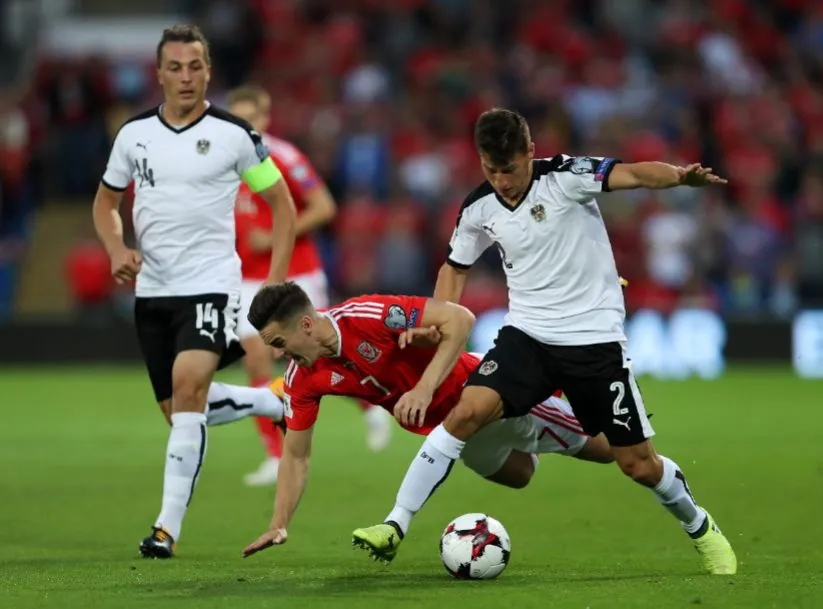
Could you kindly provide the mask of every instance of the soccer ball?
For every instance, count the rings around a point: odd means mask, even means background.
[[[458,517],[448,524],[440,538],[440,557],[447,571],[457,579],[494,579],[506,568],[510,558],[511,544],[508,533],[499,521],[485,514],[479,513],[469,513]]]

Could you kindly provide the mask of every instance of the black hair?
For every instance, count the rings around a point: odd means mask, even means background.
[[[480,153],[485,154],[495,166],[506,166],[516,155],[529,153],[531,140],[530,131],[526,119],[517,112],[503,108],[494,108],[481,114],[476,123],[474,137],[476,147]]]
[[[292,281],[280,283],[263,287],[253,298],[248,315],[248,322],[259,331],[269,324],[275,322],[283,324],[288,322],[301,313],[306,313],[312,311],[312,304],[308,296],[302,288]]]
[[[203,46],[206,63],[210,65],[210,58],[209,45],[207,39],[198,26],[185,24],[178,24],[164,30],[156,50],[156,61],[158,69],[161,65],[162,59],[162,50],[166,43],[171,42],[176,42],[189,43],[200,42]]]

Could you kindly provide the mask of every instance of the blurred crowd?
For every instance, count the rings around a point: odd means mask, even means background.
[[[318,237],[335,293],[340,297],[371,291],[430,293],[462,198],[483,179],[472,143],[472,125],[480,112],[497,104],[516,108],[528,118],[539,157],[560,153],[615,156],[627,161],[661,160],[679,164],[700,161],[731,181],[727,188],[616,193],[600,198],[621,274],[631,281],[627,294],[630,308],[648,307],[667,312],[682,306],[705,306],[730,315],[789,316],[800,307],[823,307],[823,3],[813,0],[506,0],[250,0],[186,2],[211,41],[214,72],[211,100],[221,104],[226,89],[253,80],[272,92],[272,133],[298,143],[327,181],[341,208],[337,220]],[[43,57],[24,96],[0,113],[0,175],[3,209],[28,209],[24,202],[55,195],[74,197],[89,206],[112,138],[126,117],[159,101],[152,63],[112,62],[98,56],[72,62]],[[477,310],[506,305],[505,282],[493,250],[483,257],[467,286],[466,303]],[[77,268],[78,276],[91,271],[88,251]],[[0,239],[11,217],[4,211]]]

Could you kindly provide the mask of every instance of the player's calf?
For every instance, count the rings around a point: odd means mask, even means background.
[[[521,489],[526,487],[532,478],[536,470],[537,460],[536,456],[531,454],[516,450],[512,450],[503,466],[496,472],[486,477],[486,479],[492,482],[515,489]]]

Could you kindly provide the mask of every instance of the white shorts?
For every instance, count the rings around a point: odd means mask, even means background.
[[[481,476],[487,477],[497,472],[504,465],[512,450],[516,450],[527,453],[556,453],[568,455],[574,455],[581,450],[589,438],[575,417],[569,404],[560,398],[552,397],[540,404],[525,416],[499,420],[481,429],[478,433],[471,437],[464,447],[461,458],[465,465]]]
[[[287,278],[300,286],[307,294],[315,308],[328,308],[328,283],[325,273],[321,268],[313,272]],[[257,335],[257,330],[247,321],[251,303],[254,297],[263,285],[263,280],[244,280],[241,285],[240,300],[241,309],[236,334],[242,340]]]

